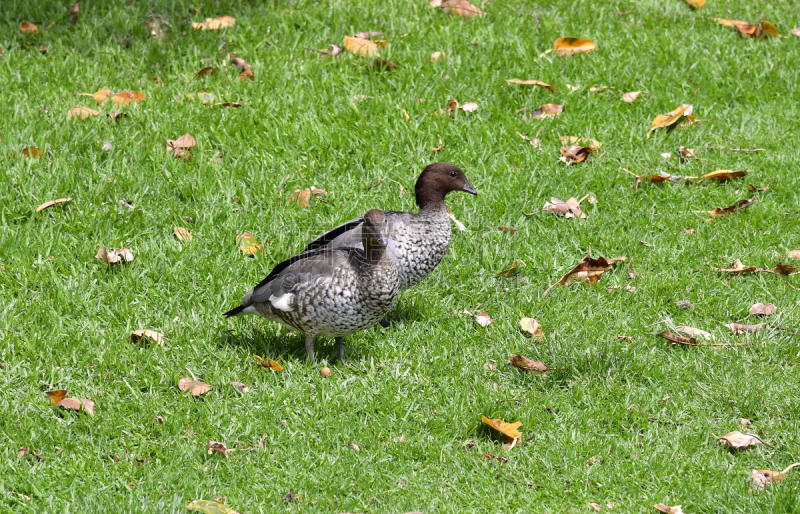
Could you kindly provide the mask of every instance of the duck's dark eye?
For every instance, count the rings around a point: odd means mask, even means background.
[[[457,177],[457,173],[455,171],[451,171],[450,174],[450,175],[452,178],[456,178]]]

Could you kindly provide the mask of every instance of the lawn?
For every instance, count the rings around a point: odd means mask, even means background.
[[[591,502],[612,513],[656,512],[653,504],[681,505],[686,513],[798,512],[799,471],[762,493],[748,491],[751,469],[781,470],[800,460],[799,275],[716,273],[736,260],[769,270],[800,246],[800,104],[798,100],[800,39],[788,32],[799,24],[796,2],[711,1],[696,11],[683,1],[475,2],[488,13],[470,20],[429,6],[427,1],[136,2],[81,2],[76,25],[70,24],[69,2],[10,0],[0,12],[0,311],[2,435],[0,512],[185,512],[189,501],[214,498],[241,513],[592,512]],[[424,166],[439,159],[461,166],[480,195],[453,193],[446,200],[467,231],[456,230],[446,258],[426,281],[400,294],[389,329],[373,328],[347,338],[345,364],[334,365],[334,341],[317,338],[317,363],[308,362],[300,335],[260,318],[222,318],[274,265],[302,249],[315,234],[374,208],[412,210],[414,180]],[[397,68],[381,72],[348,51],[325,58],[318,51],[368,29],[385,33],[380,54]],[[587,256],[626,257],[594,284],[552,285]],[[597,139],[603,146],[583,163],[560,163],[560,135]],[[681,324],[707,330],[719,346],[678,346],[653,335]],[[773,23],[786,38],[753,39],[711,20],[715,17]],[[639,183],[621,167],[639,175],[699,176],[720,169],[749,171],[744,179]],[[647,135],[652,119],[683,104],[692,104],[697,123]],[[480,416],[521,422],[522,441],[509,451]],[[44,392],[59,389],[96,402],[92,415],[54,407]],[[595,51],[564,57],[544,53],[561,35],[596,41]],[[585,197],[582,220],[539,211],[547,200]],[[737,451],[723,448],[714,437],[736,430],[755,433],[768,443]],[[75,95],[103,89],[141,91],[146,98],[126,106]],[[521,373],[506,362],[517,353],[557,368],[542,375]],[[99,247],[132,249],[134,261],[110,266],[94,257]],[[197,140],[188,161],[168,153],[167,142],[188,132]],[[233,27],[193,32],[191,23],[225,14],[237,18]],[[177,389],[178,380],[193,375],[213,388],[197,399]],[[235,236],[248,230],[264,247],[253,258],[240,253]],[[163,332],[165,345],[131,343],[137,328]],[[520,332],[520,318],[533,317],[543,326],[543,343]],[[756,204],[712,220],[707,212],[752,197]],[[546,102],[566,106],[560,116],[533,120],[532,111]],[[766,320],[747,315],[755,302],[773,303],[778,310]],[[291,200],[292,191],[321,187],[306,209]],[[230,52],[252,64],[253,79],[239,80]],[[451,100],[478,103],[478,110],[436,114]],[[725,323],[769,324],[756,333],[735,336]],[[68,120],[68,110],[76,105],[100,111],[86,120]],[[505,82],[513,77],[552,83],[556,91]],[[495,276],[517,259],[527,265],[510,279]],[[225,443],[229,456],[207,453],[209,440]],[[66,196],[73,200],[35,213],[37,205]],[[253,355],[276,360],[280,373],[260,366]],[[191,243],[175,239],[174,226],[193,234]],[[494,320],[483,328],[472,317],[482,311]],[[680,159],[679,147],[692,148],[699,159]],[[629,91],[644,91],[633,104],[620,100]],[[40,158],[21,155],[31,145],[44,151]],[[39,26],[34,34],[19,30],[23,20]],[[211,66],[220,71],[195,79],[196,71]],[[196,98],[198,91],[215,95],[209,105]],[[235,380],[249,386],[245,394],[228,385]],[[241,108],[211,105],[239,101]]]

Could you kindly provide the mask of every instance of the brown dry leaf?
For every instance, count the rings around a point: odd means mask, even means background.
[[[532,141],[529,137],[522,134],[518,132],[516,132],[517,135],[524,140],[530,143],[533,147],[538,148],[540,147],[541,143],[541,141],[536,136]]]
[[[498,228],[499,231],[514,235],[518,233],[519,229],[515,228],[515,227],[503,225],[499,225]]]
[[[601,142],[590,138],[586,138],[577,136],[560,136],[561,144],[568,146],[574,145],[578,145],[587,146],[593,150],[598,151],[603,146]]]
[[[249,392],[249,390],[248,386],[243,383],[234,381],[229,384],[235,389],[241,393],[245,393]]]
[[[523,261],[519,260],[515,260],[512,264],[510,268],[501,271],[495,274],[498,277],[508,277],[517,273],[520,272],[523,267],[527,267]]]
[[[188,242],[192,241],[193,237],[188,230],[182,227],[174,227],[173,231],[175,236],[179,241]]]
[[[256,240],[250,232],[246,232],[244,233],[237,233],[236,239],[236,243],[238,246],[240,252],[248,256],[254,256],[259,250],[263,249],[263,245]]]
[[[694,337],[689,337],[681,336],[666,330],[660,333],[654,334],[665,339],[672,344],[677,344],[691,346],[699,346],[699,344]]]
[[[670,506],[660,503],[654,505],[654,508],[659,511],[668,514],[684,514],[682,510],[681,505],[674,506],[674,507]]]
[[[196,79],[201,78],[207,75],[215,74],[219,71],[219,67],[214,67],[208,66],[210,67],[206,67],[202,68],[195,73],[193,77],[194,78]]]
[[[473,5],[468,0],[432,0],[429,6],[436,8],[442,8],[447,12],[463,17],[472,18],[479,14],[485,14],[485,11]]]
[[[743,273],[750,273],[758,271],[756,266],[745,266],[738,258],[731,265],[731,267],[726,269],[724,268],[712,268],[719,272],[726,273],[736,274]]]
[[[62,198],[46,202],[40,205],[36,208],[35,212],[39,212],[50,207],[57,204],[66,203],[72,201],[72,197],[68,197],[66,198]]]
[[[78,93],[77,96],[90,96],[94,98],[98,103],[104,102],[106,98],[114,93],[109,89],[105,88],[93,93]]]
[[[592,51],[596,48],[596,44],[592,41],[587,39],[570,37],[560,37],[553,43],[553,50],[556,51],[559,56],[568,56],[573,54]]]
[[[344,36],[343,41],[343,47],[354,54],[367,57],[379,57],[380,55],[378,51],[378,44],[368,39],[360,38],[358,37]]]
[[[693,109],[691,104],[683,104],[665,115],[659,114],[651,121],[651,128],[647,136],[648,140],[652,132],[659,128],[665,128],[674,127],[675,125],[682,117],[691,115]]]
[[[323,61],[329,56],[333,56],[340,55],[344,50],[338,45],[334,44],[330,44],[328,49],[320,50],[317,51],[321,53]]]
[[[522,422],[507,423],[500,418],[490,419],[485,416],[482,416],[483,421],[489,426],[510,438],[517,439],[522,437],[522,433],[518,429]]]
[[[719,443],[726,447],[729,447],[735,449],[740,449],[759,444],[764,444],[771,448],[775,447],[765,442],[758,435],[747,433],[743,433],[736,430],[722,436],[717,438]]]
[[[32,146],[22,150],[21,153],[26,157],[40,157],[44,155],[44,151],[34,146]]]
[[[767,323],[763,323],[759,324],[751,325],[735,323],[731,323],[729,324],[725,324],[726,327],[731,329],[735,334],[739,335],[745,333],[752,333],[760,331],[767,327]]]
[[[686,334],[691,337],[695,338],[700,337],[706,339],[714,339],[714,337],[709,333],[703,330],[681,324],[675,327],[675,330]]]
[[[555,197],[551,197],[550,201],[546,201],[542,209],[542,211],[556,214],[568,218],[579,217],[583,219],[587,219],[587,215],[580,210],[579,203],[574,197],[569,198],[566,202],[562,201]]]
[[[375,36],[385,35],[383,34],[385,33],[378,31],[365,31],[361,32],[357,32],[352,36],[365,39],[370,39]]]
[[[800,37],[800,27],[798,27],[796,28],[791,30],[790,33],[795,36]]]
[[[738,211],[746,208],[754,204],[758,201],[755,197],[750,199],[746,199],[740,200],[734,204],[725,208],[718,207],[713,210],[707,212],[713,217],[722,217],[734,213]]]
[[[203,382],[197,381],[191,378],[185,377],[179,380],[178,385],[179,390],[183,392],[189,392],[192,396],[196,397],[204,394],[211,390],[211,386]]]
[[[542,328],[538,321],[532,318],[521,318],[520,323],[520,329],[526,334],[533,337],[534,341],[539,342],[544,341],[544,336]]]
[[[138,103],[145,99],[145,95],[140,91],[135,92],[130,90],[126,90],[121,92],[112,94],[111,98],[114,103],[116,108],[129,105],[132,100],[134,103]]]
[[[279,372],[283,370],[282,366],[275,361],[271,359],[267,359],[266,361],[258,355],[253,355],[254,358],[259,361],[260,365],[269,369]]]
[[[154,331],[147,329],[141,329],[134,331],[131,335],[131,339],[134,344],[140,343],[153,342],[162,347],[165,345],[164,340],[164,334]]]
[[[702,8],[705,4],[707,0],[686,0],[687,3],[691,6],[696,9]]]
[[[790,251],[787,256],[787,258],[800,260],[800,249],[797,249]]]
[[[637,100],[641,93],[641,91],[634,91],[632,92],[623,93],[622,100],[627,103],[632,103],[636,100]]]
[[[564,107],[562,105],[554,104],[544,104],[541,106],[532,113],[532,119],[539,119],[558,116],[560,114],[564,111]]]
[[[228,456],[228,450],[225,444],[221,442],[213,441],[209,441],[208,445],[207,450],[208,455],[212,455],[214,453],[218,453],[224,455],[227,460]]]
[[[177,140],[167,140],[167,148],[168,152],[173,154],[177,158],[183,158],[186,160],[190,160],[190,154],[189,149],[195,147],[197,143],[196,138],[187,133],[178,138]]]
[[[91,400],[83,398],[79,399],[73,398],[66,398],[67,390],[52,390],[45,393],[49,398],[52,404],[67,410],[82,411],[87,413],[92,416],[93,414],[95,403]]]
[[[79,2],[76,2],[71,5],[69,10],[70,18],[70,22],[71,26],[76,24],[78,20],[79,10]]]
[[[626,260],[626,256],[621,256],[607,260],[603,257],[595,259],[586,255],[576,267],[562,277],[559,281],[552,285],[544,292],[543,297],[547,295],[554,287],[560,284],[567,285],[577,281],[585,282],[591,285],[595,284],[602,276],[604,272],[610,270],[614,262]]]
[[[742,34],[751,36],[753,38],[758,38],[763,36],[764,40],[768,38],[768,36],[782,37],[775,26],[771,22],[763,21],[757,25],[753,25],[746,22],[736,22],[734,25],[737,30]]]
[[[438,153],[439,152],[443,149],[444,145],[444,144],[440,138],[439,142],[439,146],[437,147],[431,147],[431,149],[434,153]]]
[[[123,247],[121,247],[117,250],[111,249],[110,250],[101,245],[95,257],[96,258],[108,264],[115,264],[123,261],[127,263],[131,262],[135,259],[131,250]]]
[[[86,107],[77,106],[69,109],[67,113],[68,119],[69,120],[77,119],[84,120],[92,116],[98,116],[100,112]]]
[[[722,180],[730,180],[740,178],[745,176],[749,173],[746,171],[719,170],[702,175],[699,179]],[[691,157],[694,157],[693,153]]]
[[[506,82],[522,85],[536,85],[549,90],[554,93],[556,92],[554,85],[537,80],[532,79],[526,80],[516,78],[511,79],[505,79]]]
[[[612,86],[595,86],[589,88],[589,91],[594,93],[598,93],[607,90],[616,89]]]
[[[777,311],[777,307],[773,303],[765,304],[760,302],[751,306],[749,313],[751,315],[757,315],[770,316]]]
[[[475,320],[481,327],[485,327],[489,325],[489,324],[493,322],[493,319],[487,314],[482,312],[476,315],[475,316]]]
[[[683,146],[679,146],[679,152],[681,155],[681,162],[683,162],[684,158],[692,158],[699,161],[701,160],[694,154],[694,150]],[[703,178],[705,177],[700,177]]]
[[[602,510],[602,506],[599,504],[592,502],[593,503],[589,503],[589,506],[596,511],[599,512]]]
[[[596,152],[591,148],[578,145],[573,145],[566,147],[561,147],[559,150],[562,155],[563,156],[559,159],[567,164],[583,162],[589,154],[593,154]]]
[[[530,370],[535,375],[542,375],[546,372],[554,368],[548,368],[548,366],[539,360],[533,360],[521,355],[515,355],[510,358],[510,363],[519,370],[526,373]]]
[[[606,287],[606,290],[611,291],[619,290],[623,290],[630,293],[635,292],[637,288],[629,285],[625,285],[624,287],[620,285],[615,285],[617,286]]]
[[[229,27],[235,25],[236,20],[234,17],[225,15],[217,18],[206,18],[204,22],[192,22],[192,28],[195,30],[216,30]]]
[[[752,490],[759,491],[776,483],[784,480],[788,471],[795,467],[800,466],[800,463],[793,463],[781,472],[769,470],[757,469],[753,469],[747,483],[750,485]]]
[[[20,30],[24,33],[37,33],[39,29],[38,30],[38,26],[33,23],[26,21],[22,21],[20,26]]]
[[[238,512],[217,501],[199,500],[195,500],[186,505],[187,510],[197,511],[203,514],[239,514]]]
[[[751,192],[761,192],[769,190],[769,184],[766,185],[768,186],[762,187],[758,187],[752,184],[749,184],[747,189]]]
[[[244,81],[247,78],[254,79],[254,74],[252,70],[251,64],[245,60],[237,56],[233,53],[230,54],[231,63],[238,69],[242,72],[238,78],[240,81]]]
[[[290,195],[289,201],[297,204],[303,208],[309,208],[309,204],[311,196],[311,190],[307,189],[301,190],[297,189]]]
[[[433,63],[437,61],[437,60],[445,58],[447,55],[446,53],[438,51],[431,53],[430,62]]]
[[[783,265],[780,261],[771,272],[775,274],[781,276],[788,276],[795,272],[798,268],[798,266]],[[765,271],[760,269],[759,269],[759,271]]]

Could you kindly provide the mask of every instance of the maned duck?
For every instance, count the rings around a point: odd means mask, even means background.
[[[444,199],[450,191],[463,191],[477,196],[476,190],[471,186],[462,170],[455,165],[445,162],[437,162],[427,166],[420,175],[415,186],[415,198],[419,208],[419,214],[396,211],[384,211],[389,229],[387,251],[399,274],[401,289],[409,288],[420,282],[435,269],[447,251],[451,238],[451,226]],[[362,248],[360,229],[364,219],[360,217],[346,222],[319,236],[306,247],[305,251],[312,251],[322,248]]]
[[[337,345],[337,360],[344,360],[344,337],[367,328],[376,323],[390,310],[396,299],[400,283],[397,270],[386,252],[388,223],[383,211],[370,209],[361,219],[359,233],[361,240],[361,248],[321,248],[304,252],[278,264],[264,280],[244,296],[241,305],[225,313],[227,317],[245,314],[257,314],[274,321],[278,321],[290,328],[306,334],[305,346],[310,360],[314,361],[314,335],[319,334],[335,338]]]

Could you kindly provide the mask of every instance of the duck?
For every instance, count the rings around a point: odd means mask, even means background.
[[[459,166],[446,162],[436,162],[425,167],[416,182],[414,190],[418,213],[388,210],[384,212],[388,227],[387,253],[397,269],[400,279],[400,290],[412,287],[428,276],[438,265],[445,255],[451,240],[451,230],[448,212],[444,200],[448,192],[461,191],[474,195],[478,195]],[[362,248],[360,228],[364,221],[363,216],[348,221],[320,235],[306,246],[304,252],[315,251],[322,248]]]
[[[359,218],[360,247],[318,248],[303,252],[280,263],[255,287],[244,296],[240,305],[224,313],[226,317],[254,314],[281,323],[287,327],[305,334],[305,349],[311,362],[315,362],[315,335],[335,338],[337,361],[344,361],[344,337],[368,328],[376,323],[392,308],[398,295],[400,280],[398,272],[387,252],[387,235],[388,221],[384,211],[372,209]]]

